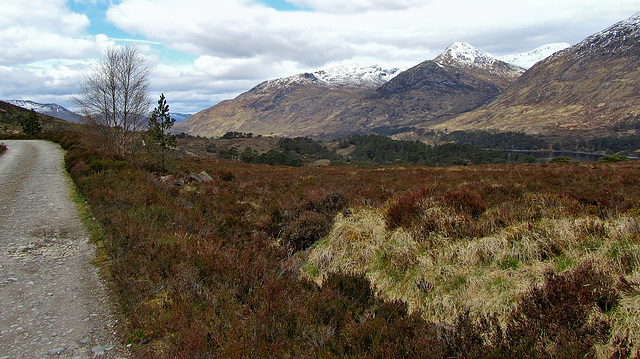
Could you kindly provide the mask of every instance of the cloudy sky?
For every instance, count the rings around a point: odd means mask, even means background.
[[[136,44],[145,56],[152,71],[151,88],[154,99],[164,92],[172,111],[193,113],[235,96],[266,80],[348,63],[359,62],[405,68],[435,57],[454,41],[465,41],[496,56],[528,51],[546,43],[563,42],[575,44],[584,38],[640,11],[639,0],[301,0],[0,0],[0,99],[27,99],[43,103],[54,102],[73,109],[70,99],[77,91],[79,83],[106,46],[117,44]]]

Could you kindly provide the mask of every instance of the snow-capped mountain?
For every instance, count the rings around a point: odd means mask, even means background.
[[[478,49],[465,42],[456,42],[451,45],[440,55],[434,60],[442,65],[461,64],[468,66],[473,66],[483,68],[492,68],[498,60],[519,68],[528,69],[538,62],[554,54],[571,46],[569,43],[554,43],[543,45],[531,51],[523,53],[501,56],[494,56],[484,51]]]
[[[277,88],[287,87],[296,84],[311,84],[324,85],[332,87],[371,88],[377,87],[387,82],[401,72],[399,68],[393,68],[387,69],[377,65],[351,64],[348,65],[338,66],[325,69],[310,73],[304,73],[278,79],[265,81],[254,88],[254,92],[267,92]]]
[[[640,129],[638,110],[640,103],[636,85],[640,72],[637,62],[640,52],[640,14],[592,36],[579,44],[560,51],[567,44],[550,44],[527,53],[498,58],[463,42],[454,43],[433,60],[427,60],[403,72],[365,65],[343,66],[264,82],[234,99],[225,101],[198,113],[177,126],[175,130],[205,136],[219,136],[228,131],[251,132],[255,134],[297,136],[338,136],[353,133],[368,133],[383,129],[395,129],[408,127],[454,129],[491,129],[523,131],[533,133],[554,133],[579,130],[607,131],[615,125],[616,131]],[[527,67],[536,62],[528,71],[505,60]]]
[[[463,114],[454,119],[441,124],[441,128],[464,130],[472,129],[510,131],[568,137],[585,136],[600,137],[610,135],[640,133],[640,94],[638,90],[640,47],[640,12],[633,16],[591,36],[577,44],[560,51],[534,65],[491,103],[475,111]]]
[[[33,109],[36,112],[61,119],[66,121],[73,122],[80,122],[81,116],[57,104],[42,104],[27,100],[8,100],[4,102],[6,102],[29,110]]]
[[[338,66],[312,73],[318,80],[331,86],[344,87],[377,87],[389,81],[401,72],[399,68],[386,69],[376,65],[350,64],[351,65]]]
[[[372,91],[381,85],[386,83],[401,72],[396,68],[387,69],[377,65],[354,64],[334,67],[326,69],[263,82],[232,100],[227,100],[193,115],[188,119],[174,127],[174,131],[211,136],[220,136],[228,131],[251,132],[256,134],[297,136],[302,135],[314,135],[326,133],[327,121],[339,111],[354,104],[364,94]],[[350,126],[348,123],[340,126]]]
[[[557,52],[565,49],[571,46],[569,43],[552,43],[550,44],[543,45],[531,51],[527,52],[497,57],[499,59],[510,64],[524,68],[529,69],[538,62],[552,55]]]
[[[624,53],[630,49],[636,47],[640,38],[640,12],[639,12],[627,19],[617,23],[608,28],[589,37],[572,47],[571,51],[582,57],[591,55],[602,52],[605,48],[609,56],[613,56]]]
[[[456,65],[463,65],[484,68],[489,68],[493,66],[498,59],[495,57],[484,51],[480,50],[465,42],[455,42],[446,48],[444,52],[434,59],[435,62],[443,66]]]
[[[183,123],[176,125],[175,130],[206,136],[219,136],[228,131],[250,132],[263,135],[312,136],[318,135],[327,136],[372,132],[378,129],[411,126],[428,120],[439,121],[463,112],[469,111],[491,101],[505,88],[518,78],[525,70],[506,63],[465,43],[455,43],[435,60],[428,60],[405,71],[396,68],[388,69],[374,65],[353,65],[341,66],[264,82],[234,99],[222,102],[194,115]]]
[[[505,75],[511,77],[518,77],[523,74],[525,70],[521,67],[505,62],[490,54],[484,51],[480,50],[465,42],[454,42],[441,54],[432,61],[441,66],[446,66],[458,68],[477,69],[483,71],[488,71],[495,74]]]

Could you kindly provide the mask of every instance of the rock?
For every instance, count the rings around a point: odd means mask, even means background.
[[[65,347],[59,347],[48,351],[48,355],[59,355],[63,353],[66,349]]]
[[[102,356],[106,353],[105,352],[112,350],[115,346],[113,345],[107,344],[109,345],[101,346],[94,346],[92,349],[93,354],[96,356]]]
[[[199,175],[202,179],[202,180],[206,182],[207,181],[211,181],[213,180],[211,176],[205,171],[203,171],[199,173]]]
[[[198,174],[194,173],[189,174],[184,180],[184,183],[198,183],[211,181],[213,180],[211,176],[205,171],[203,171]]]

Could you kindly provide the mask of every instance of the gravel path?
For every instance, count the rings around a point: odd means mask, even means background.
[[[56,144],[43,141],[3,141],[8,147],[8,151],[0,157],[0,358],[109,358],[130,357],[129,353],[115,334],[117,326],[106,290],[98,277],[97,269],[89,263],[94,256],[94,248],[88,241],[88,237],[71,197],[72,184],[62,167],[64,151]]]

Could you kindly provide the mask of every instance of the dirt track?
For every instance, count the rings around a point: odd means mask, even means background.
[[[114,333],[117,323],[112,314],[106,290],[100,281],[95,267],[89,263],[95,255],[72,198],[72,184],[62,166],[64,152],[58,145],[43,141],[1,141],[8,145],[8,151],[0,157],[0,358],[37,358],[48,357],[71,358],[106,358],[129,357],[129,353]]]

